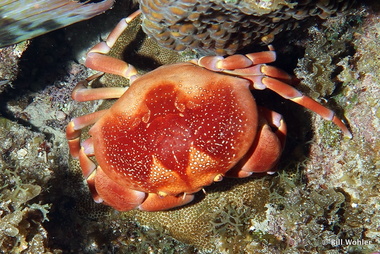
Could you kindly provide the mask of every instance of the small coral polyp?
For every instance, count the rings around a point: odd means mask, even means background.
[[[221,181],[225,177],[247,177],[255,173],[270,172],[278,161],[283,149],[287,132],[285,123],[281,115],[266,108],[257,106],[251,92],[252,89],[268,89],[313,111],[336,124],[346,136],[351,137],[351,133],[339,118],[331,111],[312,99],[302,94],[290,85],[293,81],[292,77],[281,70],[265,64],[276,60],[275,50],[270,46],[268,51],[226,57],[216,56],[207,56],[187,62],[162,66],[140,77],[133,65],[106,55],[127,26],[141,11],[137,11],[119,24],[104,42],[98,43],[88,54],[85,65],[99,71],[115,74],[130,79],[130,88],[115,87],[87,89],[88,83],[102,74],[97,74],[79,83],[72,93],[73,99],[79,101],[119,98],[110,108],[75,118],[68,124],[67,131],[71,156],[79,159],[81,167],[95,201],[104,203],[122,212],[136,208],[147,211],[165,210],[185,205],[192,201],[196,192],[216,181]],[[82,129],[90,125],[89,138],[81,144],[80,139]],[[95,162],[89,157],[95,157]]]

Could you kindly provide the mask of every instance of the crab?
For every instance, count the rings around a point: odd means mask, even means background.
[[[288,74],[277,68],[265,64],[276,61],[276,53],[271,45],[267,51],[225,57],[219,56],[206,56],[187,62],[165,65],[141,76],[137,72],[133,66],[121,60],[105,55],[110,51],[116,40],[134,18],[139,15],[139,10],[119,23],[104,42],[99,43],[90,50],[87,56],[85,65],[100,72],[78,83],[72,94],[72,98],[77,101],[85,101],[116,98],[118,99],[110,108],[74,118],[67,126],[66,133],[72,157],[78,159],[84,176],[95,201],[106,204],[120,211],[136,209],[151,211],[167,210],[190,203],[194,198],[194,194],[214,182],[220,181],[227,177],[247,177],[259,172],[270,172],[277,163],[284,148],[287,130],[282,116],[274,111],[256,105],[251,89],[270,89],[283,97],[311,110],[337,125],[347,137],[351,137],[351,133],[343,122],[330,110],[300,92],[290,85],[294,79]],[[118,87],[88,88],[89,83],[105,72],[120,75],[130,80],[130,88]],[[89,136],[83,143],[80,139],[82,129],[90,125]]]

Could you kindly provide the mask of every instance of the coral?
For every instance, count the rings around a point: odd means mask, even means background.
[[[152,230],[146,227],[142,227],[135,223],[130,223],[129,226],[131,230],[128,231],[133,233],[129,235],[120,235],[113,243],[115,247],[119,253],[160,253],[164,254],[185,253],[194,253],[194,248],[188,245],[186,245],[176,240],[169,235],[164,232],[160,230]]]
[[[128,212],[123,215],[128,218],[135,218],[142,225],[160,229],[177,239],[186,243],[190,243],[196,247],[206,252],[221,251],[228,249],[226,253],[236,253],[235,250],[244,250],[245,246],[252,242],[252,237],[249,228],[249,219],[254,218],[258,220],[262,219],[266,210],[264,206],[269,198],[269,178],[265,178],[250,181],[243,179],[227,179],[225,183],[218,183],[210,187],[204,188],[207,194],[203,197],[199,194],[197,203],[175,210],[150,213],[134,211]]]
[[[141,75],[164,64],[176,63],[177,62],[187,61],[195,57],[194,53],[190,51],[186,51],[179,53],[162,47],[153,39],[145,35],[141,27],[142,22],[141,17],[138,17],[131,22],[126,30],[120,36],[114,46],[109,53],[110,56],[124,60],[136,67]],[[114,75],[107,74],[101,79],[104,86],[117,86],[119,85],[128,86],[129,82],[127,79]]]
[[[0,144],[0,184],[0,249],[6,253],[48,253],[49,249],[46,245],[47,239],[47,233],[42,223],[49,220],[48,214],[51,205],[42,201],[42,194],[43,179],[48,180],[49,170],[46,166],[45,162],[52,159],[45,148],[45,144],[44,137],[34,133],[4,118],[0,117],[0,139],[4,141]]]
[[[340,105],[346,104],[345,113],[350,122],[354,137],[351,142],[334,143],[342,148],[332,153],[326,152],[330,147],[322,145],[315,145],[311,146],[310,164],[315,166],[306,171],[312,189],[321,186],[334,186],[344,191],[350,198],[351,214],[346,220],[347,224],[354,228],[364,228],[363,239],[371,239],[371,245],[361,247],[370,249],[378,243],[378,234],[379,216],[376,214],[379,208],[379,199],[378,195],[379,189],[378,179],[380,172],[380,147],[378,131],[380,126],[379,109],[380,94],[379,65],[377,53],[380,48],[379,37],[380,32],[378,24],[379,18],[376,13],[368,11],[360,30],[356,32],[352,43],[356,50],[354,55],[343,59],[340,63],[344,70],[337,76],[343,83],[342,93],[333,97]],[[326,133],[327,128],[317,134],[315,138],[315,144],[323,144],[323,141],[329,138]],[[322,173],[323,179],[319,178]]]
[[[312,201],[317,204],[312,206],[316,214],[306,220],[309,226],[296,231],[304,233],[303,241],[307,235],[319,235],[312,231],[311,223],[321,228],[322,237],[305,244],[299,239],[287,236],[287,239],[292,239],[291,243],[297,245],[314,246],[320,250],[333,249],[342,252],[357,252],[364,253],[375,251],[378,244],[378,234],[379,216],[377,215],[379,200],[378,194],[379,190],[378,179],[380,173],[379,162],[379,105],[379,64],[377,54],[380,45],[378,41],[379,34],[378,15],[369,10],[365,14],[361,13],[350,18],[343,17],[339,20],[329,20],[323,26],[328,29],[319,30],[328,38],[332,31],[339,27],[345,31],[343,37],[339,36],[330,39],[328,45],[340,48],[343,41],[347,46],[345,50],[350,54],[334,64],[328,64],[336,69],[336,81],[341,82],[339,87],[329,91],[329,100],[344,107],[344,113],[350,123],[353,134],[353,140],[342,140],[337,133],[327,124],[317,117],[313,117],[318,130],[311,143],[309,159],[304,162],[303,176],[307,181],[306,189],[301,191],[297,194],[294,189],[289,196],[302,198],[303,202],[295,201],[301,204]],[[313,198],[330,197],[335,197],[338,202],[322,205]],[[307,53],[320,47],[319,43],[307,45]],[[353,240],[368,241],[364,244],[347,244]],[[337,51],[332,50],[328,54],[333,60]],[[289,208],[285,204],[284,215],[289,215]],[[281,221],[279,228],[289,228]],[[302,210],[293,212],[298,218]],[[314,217],[323,214],[320,222]],[[359,29],[348,24],[360,25]],[[344,239],[342,244],[334,240]],[[350,48],[356,49],[354,55]],[[335,22],[333,27],[330,22]],[[324,211],[317,208],[322,207]]]
[[[300,21],[317,15],[323,19],[339,11],[346,9],[352,2],[351,0],[345,1],[287,1],[283,0],[267,1],[252,1],[248,0],[240,1],[214,0],[210,1],[202,0],[183,1],[167,0],[155,1],[139,0],[143,16],[143,28],[146,33],[154,38],[163,46],[177,50],[183,50],[187,48],[195,49],[203,54],[216,54],[221,55],[232,54],[248,45],[267,44],[271,43],[276,35],[282,31],[287,31],[295,29]]]
[[[77,22],[91,18],[105,11],[111,7],[113,3],[113,0],[106,0],[100,3],[84,3],[66,0],[54,0],[50,1],[42,0],[33,0],[21,1],[7,0],[0,3],[0,24],[1,28],[0,35],[0,47],[2,47],[26,40],[48,32]]]
[[[24,42],[19,44],[3,48],[0,48],[0,62],[3,62],[0,66],[0,94],[8,87],[12,87],[12,81],[16,80],[19,69],[19,60],[22,54],[27,48],[29,43],[28,42]]]
[[[342,247],[334,245],[335,239],[360,238],[363,232],[362,228],[352,228],[346,225],[345,220],[351,216],[351,210],[345,193],[341,190],[330,187],[326,187],[323,189],[310,190],[306,185],[296,183],[300,181],[300,174],[290,174],[282,171],[277,179],[279,184],[274,186],[271,195],[271,203],[267,218],[267,233],[273,234],[277,239],[281,239],[285,243],[284,249],[290,251],[295,249],[302,252],[307,250],[318,252],[341,248]]]
[[[0,186],[0,246],[1,250],[7,253],[46,253],[50,250],[45,247],[44,241],[46,241],[47,233],[41,223],[48,220],[47,216],[50,205],[46,204],[42,205],[31,201],[41,193],[41,186],[34,184],[23,183],[17,173],[8,169],[3,168],[1,176],[4,185]]]
[[[337,75],[341,70],[338,63],[342,59],[348,55],[352,54],[353,49],[351,43],[353,36],[354,26],[361,20],[361,13],[356,13],[352,15],[333,17],[329,19],[321,25],[314,25],[308,29],[309,37],[300,45],[305,47],[304,57],[298,61],[298,65],[294,72],[303,85],[307,86],[307,90],[308,94],[314,97],[327,97],[332,95],[336,88]],[[321,54],[321,52],[325,52],[328,54]]]

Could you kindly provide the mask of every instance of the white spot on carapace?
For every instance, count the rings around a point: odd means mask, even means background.
[[[193,147],[190,148],[190,153],[189,164],[187,169],[187,173],[188,175],[192,174],[196,174],[206,170],[210,170],[218,168],[217,167],[218,161],[207,154]]]
[[[142,122],[147,123],[148,123],[150,119],[151,111],[149,110],[143,115],[142,120]]]
[[[156,156],[153,155],[152,158],[152,164],[150,168],[150,173],[149,178],[151,183],[158,183],[162,182],[171,178],[175,178],[171,170],[168,169],[164,166],[163,165]]]

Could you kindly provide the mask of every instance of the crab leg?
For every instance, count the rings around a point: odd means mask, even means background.
[[[264,118],[269,126],[275,130],[274,132],[278,138],[281,144],[281,147],[284,148],[285,146],[286,137],[287,133],[287,127],[282,115],[276,112],[263,107],[258,107],[260,115],[260,116],[264,117]]]
[[[343,122],[337,117],[333,111],[325,107],[316,101],[311,98],[304,95],[299,91],[292,86],[280,80],[291,82],[293,78],[285,72],[275,67],[264,65],[266,64],[259,64],[251,67],[229,71],[224,71],[227,73],[232,73],[243,77],[253,82],[253,89],[263,90],[267,88],[275,92],[286,99],[291,100],[300,105],[307,108],[323,117],[326,120],[332,121],[336,125],[341,129],[345,136],[352,138],[352,134],[351,133]]]
[[[326,121],[327,120],[331,121],[340,128],[346,137],[353,138],[351,133],[343,122],[337,117],[333,111],[325,107],[316,101],[311,98],[304,95],[299,91],[293,87],[283,82],[273,78],[264,76],[264,77],[257,76],[252,79],[254,88],[258,89],[262,89],[263,86],[275,92],[284,98],[291,100],[300,105],[307,108],[323,117]]]
[[[89,82],[103,75],[103,73],[97,73],[78,83],[74,89],[72,93],[72,98],[77,101],[87,101],[105,99],[119,98],[123,95],[127,88],[119,87],[112,87],[89,89],[87,86]],[[79,151],[81,148],[80,141],[81,129],[93,124],[98,120],[105,114],[107,110],[102,110],[96,112],[75,118],[69,123],[66,129],[66,135],[69,144],[70,154],[75,158],[79,158]],[[86,150],[91,149],[88,145]]]
[[[276,54],[274,50],[273,46],[269,45],[269,51],[257,52],[244,55],[235,55],[229,56],[225,58],[221,56],[206,56],[202,57],[198,60],[189,61],[195,64],[213,71],[219,71],[221,72],[227,70],[236,70],[246,68],[255,65],[274,62],[276,59]]]
[[[299,91],[286,83],[292,83],[296,80],[285,72],[277,68],[263,64],[266,63],[273,62],[276,58],[275,52],[272,46],[269,46],[270,51],[266,51],[257,53],[253,53],[245,55],[238,55],[230,56],[225,58],[220,56],[208,56],[200,58],[197,62],[196,60],[190,61],[193,63],[211,70],[238,76],[252,81],[253,85],[252,89],[262,90],[267,88],[275,92],[281,96],[309,109],[314,112],[320,115],[325,119],[331,121],[341,129],[345,136],[352,138],[352,135],[345,124],[337,117],[333,111],[323,106],[316,101],[304,95]]]
[[[137,17],[141,12],[140,10],[133,12],[128,18],[122,19],[114,29],[109,35],[105,41],[99,43],[92,48],[87,55],[85,65],[90,68],[96,70],[108,73],[119,75],[131,80],[131,81],[135,80],[138,76],[136,69],[131,65],[122,60],[111,57],[106,55],[111,49],[123,31],[127,28],[129,23]]]
[[[68,140],[69,147],[70,153],[71,154],[73,158],[79,158],[79,152],[81,148],[80,141],[81,129],[93,124],[104,115],[107,111],[108,110],[102,110],[89,114],[85,115],[75,118],[70,122],[66,128],[66,137]]]
[[[259,77],[268,76],[277,79],[281,80],[288,83],[295,83],[297,80],[286,72],[278,68],[269,65],[263,64],[260,64],[252,66],[246,68],[231,70],[225,70],[222,72],[243,77],[252,80],[253,77]],[[259,86],[253,88],[257,89],[264,89],[264,86],[260,87]]]
[[[84,80],[81,81],[77,84],[72,93],[72,97],[75,101],[79,101],[79,102],[96,100],[105,99],[109,99],[120,98],[124,93],[127,89],[128,88],[120,87],[110,87],[91,89],[88,88],[88,83],[93,80],[103,75],[104,74],[100,72],[98,73],[93,75]]]
[[[95,163],[91,160],[85,152],[83,147],[82,146],[79,152],[79,160],[82,171],[83,176],[87,179],[89,178],[96,168],[96,167]]]

